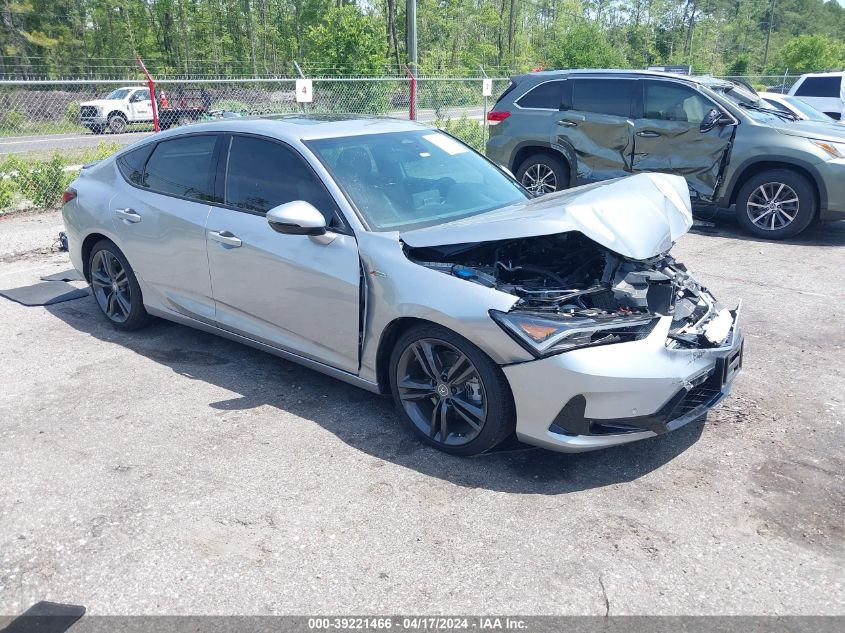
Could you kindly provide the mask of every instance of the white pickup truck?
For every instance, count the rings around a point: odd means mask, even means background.
[[[114,133],[121,133],[126,131],[128,125],[132,123],[151,123],[153,119],[153,110],[148,88],[135,86],[118,88],[102,99],[80,103],[80,122],[96,134],[100,134],[107,128]],[[212,99],[204,89],[177,87],[172,90],[168,88],[169,99],[162,90],[156,92],[160,129],[166,129],[175,125],[185,125],[200,120],[208,114]]]
[[[84,102],[80,104],[80,122],[96,134],[102,133],[107,127],[114,133],[120,133],[126,131],[127,125],[131,123],[143,123],[152,122],[153,118],[152,104],[148,87],[118,87],[103,99]]]

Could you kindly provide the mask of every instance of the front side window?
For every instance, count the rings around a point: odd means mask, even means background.
[[[378,231],[401,230],[430,226],[482,213],[526,200],[529,195],[517,183],[480,155],[452,137],[433,130],[413,131],[365,135],[307,141],[308,145],[330,172],[372,230]]]
[[[564,81],[549,81],[536,86],[516,101],[517,105],[523,108],[534,108],[559,110],[561,105],[563,93]]]
[[[155,146],[155,143],[149,143],[143,146],[125,153],[117,158],[117,165],[123,176],[133,184],[139,186],[143,186],[144,167],[149,156]]]
[[[632,99],[637,81],[620,79],[573,79],[572,110],[622,117],[630,117]]]
[[[213,192],[214,173],[215,169],[213,164],[214,150],[218,135],[191,135],[161,142],[157,144],[146,165],[143,182],[143,186],[160,193],[175,195],[201,201],[216,201]]]
[[[315,174],[293,150],[281,144],[265,139],[246,136],[232,136],[228,158],[225,185],[225,200],[226,204],[254,213],[264,213],[278,205],[298,200],[307,201],[320,211],[326,219],[327,225],[338,227],[339,220],[335,203]]]
[[[825,77],[806,77],[796,90],[795,96],[821,97],[839,97],[841,88],[842,77],[838,76],[829,76]]]
[[[150,101],[150,94],[148,89],[146,89],[137,91],[131,96],[130,101],[134,103],[146,101]]]
[[[698,125],[702,122],[709,111],[713,109],[715,105],[698,92],[684,85],[665,82],[646,81],[644,96],[644,119],[686,122]]]

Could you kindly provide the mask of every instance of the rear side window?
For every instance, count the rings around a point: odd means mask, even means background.
[[[265,213],[275,206],[297,200],[308,201],[323,214],[328,225],[337,226],[336,205],[320,181],[299,155],[286,146],[266,139],[244,136],[233,136],[229,153],[225,189],[225,200],[227,204],[250,212]]]
[[[631,117],[631,104],[636,84],[635,80],[610,79],[573,79],[572,110],[624,117]]]
[[[143,186],[143,181],[144,167],[149,156],[155,146],[154,142],[148,144],[124,154],[117,158],[117,164],[118,168],[124,177],[131,183],[137,186]]]
[[[839,97],[842,81],[842,77],[838,76],[831,76],[827,77],[808,77],[800,84],[795,93],[796,96],[824,97]]]
[[[202,201],[214,201],[213,187],[214,173],[213,161],[215,144],[217,140],[217,135],[197,135],[178,138],[161,142],[156,145],[155,149],[147,162],[144,177],[144,186],[154,191]]]
[[[559,110],[562,102],[564,81],[549,81],[536,86],[527,93],[518,99],[516,103],[523,108],[537,108]]]

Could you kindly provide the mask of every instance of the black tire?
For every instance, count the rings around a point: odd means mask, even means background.
[[[178,126],[184,126],[189,125],[194,122],[193,118],[189,115],[182,115],[178,120]]]
[[[570,171],[568,165],[561,159],[549,154],[535,154],[523,161],[519,166],[516,173],[516,177],[523,186],[534,194],[539,195],[568,188],[570,181]]]
[[[776,240],[788,238],[798,234],[808,227],[816,215],[817,205],[814,187],[803,175],[787,169],[773,169],[753,176],[746,181],[738,192],[736,202],[736,214],[738,222],[747,233],[757,237]]]
[[[89,254],[88,271],[92,294],[104,317],[117,329],[129,331],[138,329],[148,324],[151,319],[144,307],[142,293],[133,270],[124,255],[112,241],[103,239],[96,243]],[[101,264],[113,257],[126,277],[122,278],[117,272],[116,267],[114,272],[110,272]],[[124,309],[124,303],[117,299],[124,299],[128,304],[128,310]],[[117,292],[112,302],[110,298]],[[114,283],[118,283],[116,292]],[[101,276],[104,272],[106,277]],[[125,283],[120,280],[125,279]]]
[[[118,113],[114,113],[109,116],[108,121],[108,126],[112,133],[117,134],[125,132],[128,124],[126,119],[123,115]]]
[[[515,427],[515,410],[510,389],[502,370],[484,352],[467,340],[446,328],[433,324],[413,326],[398,338],[390,356],[390,384],[393,398],[402,419],[422,441],[444,452],[465,456],[480,454],[493,448],[512,433]],[[440,377],[436,382],[428,379],[425,371],[414,373],[411,368],[423,369],[423,365],[413,360],[409,363],[406,356],[418,359],[414,352],[414,345],[424,357],[425,353],[419,345],[432,345]],[[427,387],[421,386],[421,381],[428,381],[432,395],[426,396]],[[455,374],[448,381],[445,373],[452,367]],[[442,405],[442,418],[436,417],[434,412]],[[472,415],[473,410],[483,412],[483,418]],[[438,418],[437,429],[430,421]],[[469,378],[461,382],[461,376],[468,374]],[[438,390],[445,388],[445,393],[438,394]],[[415,385],[408,390],[407,384]]]

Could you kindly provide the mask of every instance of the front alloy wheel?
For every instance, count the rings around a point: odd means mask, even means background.
[[[817,201],[813,185],[805,176],[795,171],[784,169],[773,169],[754,175],[743,183],[736,197],[736,212],[738,221],[745,231],[757,237],[768,239],[782,239],[796,235],[805,229],[816,215]]]
[[[420,324],[410,328],[396,340],[390,359],[390,383],[392,394],[403,419],[424,442],[445,452],[461,455],[474,455],[491,449],[513,432],[515,425],[513,397],[501,368],[475,345],[450,330],[434,324]]]
[[[762,184],[752,192],[747,202],[747,213],[749,218],[754,225],[765,231],[774,231],[784,229],[794,221],[798,214],[800,207],[800,203],[798,195],[793,189],[784,183],[771,182]]]
[[[483,384],[475,366],[463,353],[444,341],[436,339],[420,339],[405,349],[399,361],[397,386],[402,406],[414,425],[434,442],[450,446],[459,446],[467,444],[476,438],[484,426],[487,415],[486,397]]]

